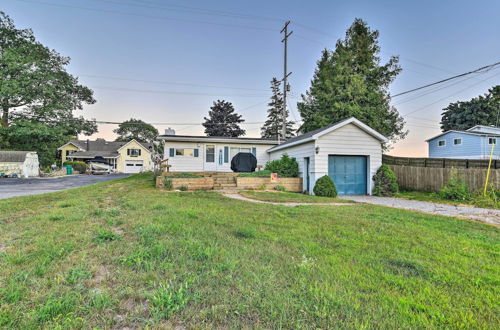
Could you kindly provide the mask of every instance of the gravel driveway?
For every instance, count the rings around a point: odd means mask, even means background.
[[[129,174],[110,174],[108,175],[77,175],[53,178],[30,178],[26,179],[0,178],[0,199],[22,196],[33,195],[59,191],[90,185],[95,183],[123,178],[129,176]]]
[[[340,196],[338,197],[351,200],[362,203],[374,204],[396,208],[417,211],[425,213],[463,218],[465,218],[492,224],[500,225],[500,210],[479,208],[471,207],[420,201],[402,199],[396,198],[358,195]]]

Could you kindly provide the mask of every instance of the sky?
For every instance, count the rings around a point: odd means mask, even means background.
[[[40,42],[72,59],[67,71],[79,78],[80,82],[94,90],[97,104],[85,106],[78,114],[101,121],[121,122],[134,117],[156,125],[161,133],[170,126],[183,135],[203,135],[202,122],[213,102],[218,99],[230,101],[247,122],[243,125],[248,137],[259,137],[270,96],[270,79],[283,76],[283,46],[280,31],[285,21],[290,20],[291,34],[288,45],[288,68],[292,73],[289,79],[291,90],[288,104],[292,120],[301,120],[296,105],[308,88],[322,50],[334,48],[336,40],[341,39],[355,18],[363,18],[372,29],[379,30],[382,64],[392,55],[398,55],[403,70],[390,86],[391,95],[500,61],[500,1],[372,1],[344,1],[312,0],[307,1],[259,0],[250,1],[230,0],[195,1],[151,0],[1,0],[0,9],[11,17],[18,28],[31,28]],[[393,155],[413,157],[427,156],[426,139],[438,134],[441,111],[451,102],[464,101],[487,92],[489,88],[500,83],[500,66],[490,71],[468,76],[436,87],[394,98],[392,102],[406,121],[407,137],[393,145],[389,153]],[[113,139],[116,125],[101,124],[98,133],[92,136]]]

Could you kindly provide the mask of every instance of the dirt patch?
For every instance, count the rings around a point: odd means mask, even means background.
[[[113,227],[112,230],[113,233],[117,235],[122,235],[124,234],[124,230],[118,227]]]
[[[3,244],[0,244],[0,253],[1,253],[5,252],[8,248],[8,246]]]
[[[110,272],[107,266],[101,265],[96,272],[93,278],[92,279],[92,283],[94,284],[98,284],[104,280],[110,273]]]

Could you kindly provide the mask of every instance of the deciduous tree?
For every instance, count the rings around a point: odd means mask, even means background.
[[[141,120],[133,118],[120,124],[118,128],[113,131],[119,136],[116,139],[116,141],[129,141],[134,139],[140,142],[147,143],[153,143],[156,139],[159,133],[157,129],[153,126]]]

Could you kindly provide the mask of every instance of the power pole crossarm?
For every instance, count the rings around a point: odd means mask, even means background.
[[[287,118],[287,100],[286,100],[288,88],[287,83],[287,79],[290,74],[287,68],[287,44],[288,38],[294,31],[288,32],[288,26],[290,23],[290,21],[286,21],[284,26],[280,33],[284,33],[284,37],[282,41],[284,44],[284,65],[283,88],[283,109],[282,138],[284,142],[286,140]]]

